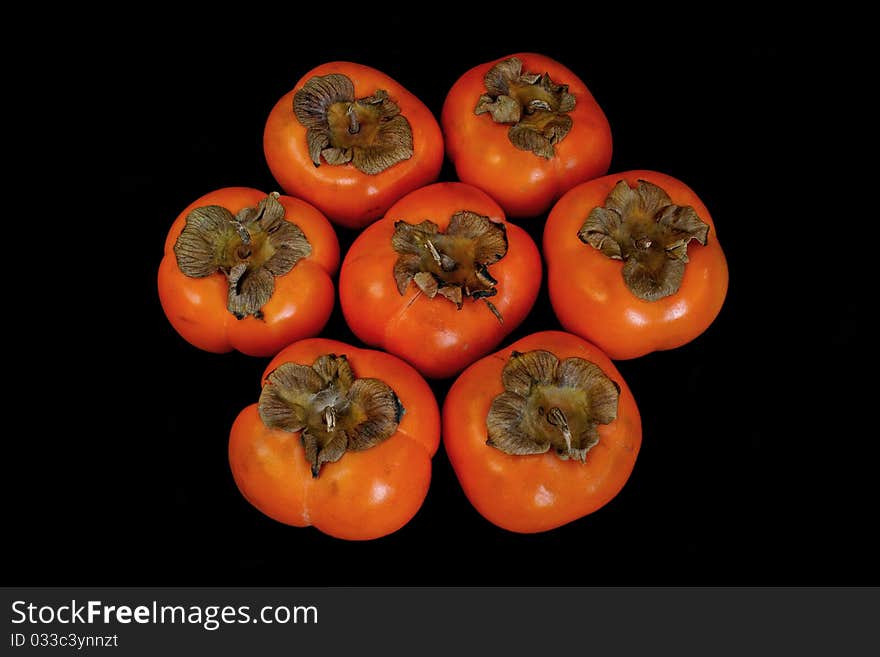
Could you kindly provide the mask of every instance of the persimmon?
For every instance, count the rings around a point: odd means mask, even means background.
[[[680,346],[703,334],[721,310],[728,287],[728,267],[709,210],[689,187],[675,178],[652,171],[629,171],[596,179],[573,188],[552,208],[542,237],[548,270],[548,286],[552,306],[563,328],[599,345],[613,359],[626,359]]]
[[[269,114],[264,130],[263,143],[266,161],[274,177],[287,193],[305,199],[317,207],[333,222],[349,228],[362,228],[383,215],[392,204],[407,193],[436,180],[442,164],[444,150],[441,130],[432,113],[419,99],[390,77],[375,69],[355,63],[338,61],[320,65],[307,73],[276,104]]]
[[[396,203],[383,218],[369,227],[354,241],[345,258],[340,272],[340,302],[346,321],[354,333],[366,343],[398,355],[430,378],[450,377],[493,348],[526,317],[536,299],[542,276],[540,255],[533,241],[522,228],[506,222],[500,206],[482,191],[463,183],[437,183],[412,192]]]
[[[255,356],[271,356],[293,341],[318,334],[327,322],[334,304],[333,276],[339,265],[339,245],[333,228],[322,214],[306,202],[290,197],[243,187],[229,187],[210,192],[195,201],[182,211],[170,228],[158,274],[158,292],[163,309],[173,327],[186,341],[203,350],[220,353],[236,350]]]
[[[464,492],[478,512],[497,526],[516,532],[533,533],[552,529],[596,511],[617,495],[632,472],[641,445],[641,422],[636,402],[618,370],[600,349],[576,336],[554,330],[532,334],[469,366],[452,385],[443,407],[443,444]]]
[[[247,500],[263,513],[280,522],[299,527],[311,525],[332,536],[352,540],[374,539],[398,530],[412,518],[425,500],[431,477],[431,459],[440,444],[439,409],[430,387],[413,368],[391,354],[355,347],[333,340],[317,338],[296,342],[279,353],[266,367],[259,402],[244,408],[232,426],[229,444],[230,467],[236,484]]]
[[[484,190],[499,203],[509,217],[530,217],[542,214],[565,192],[575,185],[606,173],[611,162],[612,144],[610,126],[602,110],[584,83],[575,73],[551,58],[536,53],[520,53],[479,65],[464,74],[449,91],[441,115],[447,155],[454,164],[459,180]]]

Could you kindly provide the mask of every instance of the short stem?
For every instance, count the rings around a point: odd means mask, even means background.
[[[347,112],[349,120],[349,126],[348,130],[349,134],[357,134],[360,130],[360,124],[353,106],[349,106]]]
[[[244,225],[238,222],[235,222],[235,228],[240,238],[244,244],[250,244],[251,238],[249,231],[245,227]]]
[[[552,407],[547,414],[547,419],[549,423],[559,429],[563,436],[568,450],[571,450],[571,444],[572,436],[567,419],[563,411],[558,407]]]
[[[335,430],[337,415],[334,406],[327,406],[323,412],[323,420],[328,432]]]
[[[441,258],[439,253],[431,240],[427,240],[426,244],[433,258],[439,267],[441,265]]]

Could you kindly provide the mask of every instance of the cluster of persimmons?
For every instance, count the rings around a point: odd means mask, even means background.
[[[392,78],[367,66],[345,62],[324,63],[306,74],[269,112],[263,139],[265,160],[284,194],[240,187],[211,191],[187,206],[170,227],[158,276],[159,297],[170,323],[184,339],[200,349],[273,358],[264,372],[260,400],[242,411],[230,431],[229,456],[235,483],[253,506],[276,520],[295,526],[311,525],[341,539],[371,539],[396,531],[416,515],[429,489],[432,458],[441,440],[467,497],[487,520],[517,533],[549,530],[595,511],[620,492],[633,468],[641,442],[641,422],[634,398],[612,361],[677,347],[699,336],[718,315],[727,291],[728,270],[708,210],[684,183],[656,171],[631,171],[607,175],[613,146],[607,118],[585,85],[571,70],[543,55],[521,53],[477,66],[464,74],[448,93],[439,123],[423,103]],[[567,332],[541,331],[495,351],[534,308],[545,262],[552,310]],[[366,348],[321,336],[335,303],[337,287],[344,319]],[[531,220],[549,210],[541,250],[511,218]],[[441,411],[425,378],[454,378]],[[332,224],[361,231],[340,263],[340,247]],[[459,182],[436,182],[445,153],[454,165]]]

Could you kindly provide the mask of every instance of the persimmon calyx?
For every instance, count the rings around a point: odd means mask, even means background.
[[[190,278],[208,277],[218,271],[226,275],[228,283],[227,308],[238,320],[251,315],[262,319],[262,307],[272,298],[275,277],[288,273],[299,260],[310,255],[312,249],[308,239],[299,227],[285,218],[285,209],[278,200],[279,193],[273,192],[254,207],[243,208],[236,216],[222,206],[211,205],[196,208],[187,215],[185,226],[175,242],[174,251],[180,271]]]
[[[375,378],[356,378],[345,355],[326,354],[319,357],[309,366],[288,362],[281,365],[268,375],[260,396],[258,407],[260,417],[267,427],[300,434],[304,450],[313,477],[318,477],[324,463],[337,461],[348,451],[362,451],[379,444],[394,434],[405,411],[395,392],[384,382]]]
[[[640,299],[654,301],[676,293],[680,288],[688,259],[687,249],[689,241],[696,240],[702,245],[707,245],[709,225],[703,222],[692,207],[675,205],[664,189],[644,180],[638,180],[638,187],[634,189],[621,179],[606,198],[604,206],[593,209],[578,233],[579,239],[597,249],[610,258],[624,260],[622,274],[628,289]]]
[[[572,128],[573,120],[567,113],[573,110],[577,100],[568,90],[567,84],[555,84],[548,73],[542,74],[523,72],[521,59],[513,57],[494,65],[483,78],[487,93],[480,96],[474,111],[478,115],[488,113],[495,122],[509,124],[508,138],[517,149],[529,151],[547,160],[555,156],[555,145],[563,140]]]
[[[506,228],[503,224],[493,222],[486,216],[463,209],[453,214],[445,232],[441,231],[437,224],[429,220],[414,225],[402,220],[395,222],[392,246],[399,256],[392,271],[400,294],[404,295],[410,283],[414,282],[420,291],[432,299],[438,295],[447,299],[461,309],[465,297],[484,301],[499,321],[503,323],[501,314],[488,298],[497,294],[497,280],[489,273],[489,267],[506,256],[508,246]]]
[[[553,449],[560,459],[584,462],[587,454],[599,441],[598,425],[611,423],[616,419],[620,389],[596,364],[574,356],[561,361],[552,353],[542,349],[528,352],[513,352],[502,372],[503,392],[494,398],[487,416],[488,445],[512,455],[541,454]]]
[[[335,73],[310,78],[294,96],[293,109],[298,121],[307,128],[306,138],[310,157],[317,168],[322,164],[321,157],[329,165],[339,165],[351,162],[354,167],[368,175],[378,174],[397,163],[413,156],[413,142],[411,126],[385,90],[378,89],[371,96],[355,99],[354,86],[349,77]]]

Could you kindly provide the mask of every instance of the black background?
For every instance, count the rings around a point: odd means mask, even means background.
[[[662,25],[653,17],[570,27],[520,29],[513,21],[359,15],[356,27],[339,39],[325,23],[268,16],[261,23],[161,30],[122,38],[109,56],[125,71],[102,81],[111,102],[117,205],[102,236],[114,241],[107,261],[95,261],[101,309],[76,316],[77,346],[48,345],[49,359],[71,358],[68,376],[41,383],[55,392],[53,404],[39,404],[43,428],[18,443],[7,463],[7,483],[18,492],[7,519],[16,537],[7,543],[10,583],[22,585],[189,585],[846,584],[877,583],[875,486],[870,477],[877,433],[861,423],[869,392],[857,379],[860,303],[829,272],[835,261],[818,247],[820,219],[842,200],[811,177],[838,164],[815,156],[815,145],[839,135],[809,112],[843,83],[826,61],[834,47],[826,42],[798,44],[758,20],[738,23],[726,32]],[[271,106],[309,69],[327,60],[355,60],[388,73],[424,101],[438,118],[447,89],[471,66],[519,51],[541,52],[563,62],[584,80],[610,119],[614,138],[613,172],[636,168],[656,169],[682,179],[700,195],[713,216],[730,267],[731,287],[722,313],[705,334],[683,348],[617,364],[639,403],[644,429],[643,446],[630,481],[614,500],[595,514],[543,535],[516,535],[490,525],[469,506],[441,446],[425,505],[408,525],[393,535],[370,542],[344,542],[308,529],[289,528],[261,515],[237,492],[227,464],[227,431],[240,409],[256,400],[265,359],[203,353],[183,341],[167,323],[157,299],[155,276],[168,226],[188,203],[212,189],[235,184],[277,190],[262,156],[262,128]],[[538,330],[559,328],[544,288],[531,315],[505,343]],[[357,344],[337,306],[323,335]],[[519,221],[539,244],[545,216]],[[356,234],[338,228],[343,253]],[[450,381],[433,384],[441,405]],[[446,162],[440,180],[454,180],[454,169]]]

